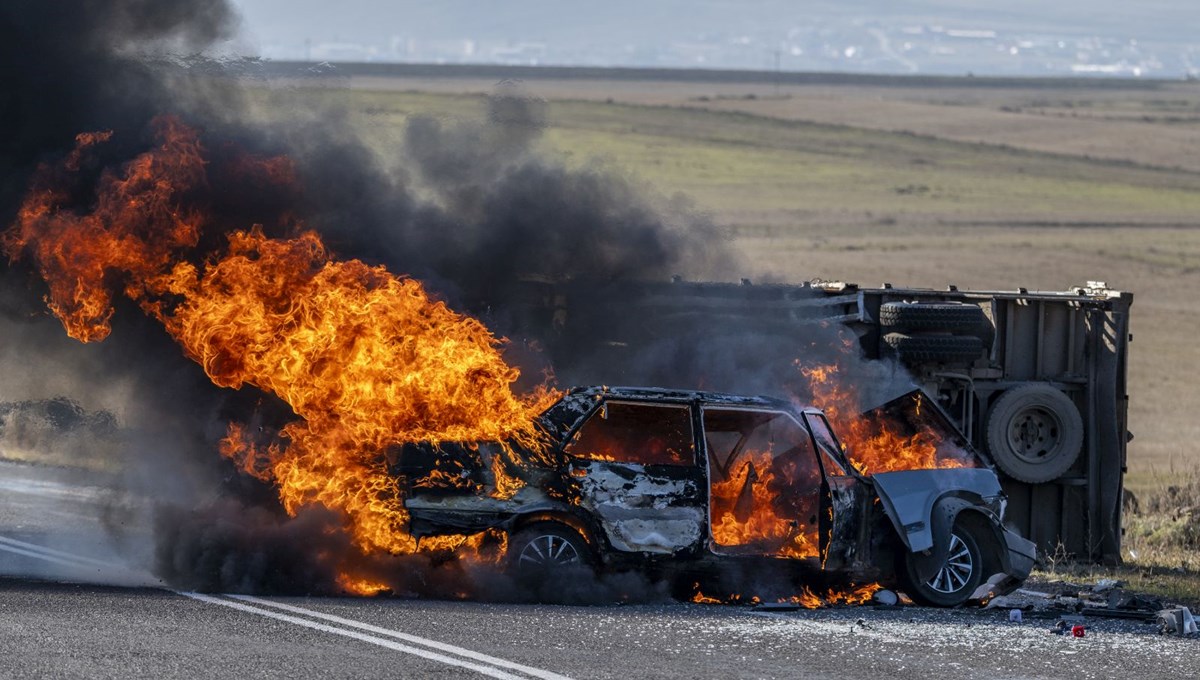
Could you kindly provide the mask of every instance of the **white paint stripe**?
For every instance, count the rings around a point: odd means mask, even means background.
[[[505,680],[524,680],[519,676],[507,673],[495,667],[477,664],[378,637],[336,627],[252,606],[239,602],[222,599],[198,593],[176,591],[181,595],[203,602],[219,605],[321,631],[354,639],[449,665],[472,670],[488,676]]]
[[[85,566],[88,564],[105,568],[118,570],[123,568],[123,566],[112,563],[88,557],[57,550],[3,536],[0,536],[0,544],[7,544],[59,557],[81,563]]]
[[[356,628],[380,635],[392,637],[449,653],[517,671],[546,680],[571,680],[568,676],[561,675],[541,669],[520,664],[446,643],[388,629],[326,613],[246,595],[228,595],[227,597],[275,608],[310,617],[333,622],[343,626]]]
[[[534,667],[527,666],[446,643],[420,637],[325,613],[245,595],[229,595],[228,597],[271,607],[402,640],[491,665],[487,666],[468,662],[419,648],[411,647],[373,636],[342,629],[244,604],[197,593],[176,591],[180,594],[196,600],[224,606],[359,640],[455,666],[470,669],[492,677],[521,680],[520,676],[509,674],[495,667],[505,668],[546,680],[572,680],[568,677]],[[76,568],[88,568],[92,566],[119,569],[118,565],[6,537],[0,535],[0,549]]]
[[[0,543],[0,549],[17,554],[23,555],[40,559],[75,568],[82,568],[85,566],[78,562],[68,560],[41,553],[12,546]]]

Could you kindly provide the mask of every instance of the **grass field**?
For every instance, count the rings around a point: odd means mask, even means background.
[[[574,166],[598,165],[631,176],[665,199],[680,193],[721,225],[742,257],[739,269],[720,276],[797,282],[819,277],[876,285],[888,281],[909,286],[1062,289],[1096,279],[1135,293],[1130,375],[1131,412],[1130,487],[1151,490],[1162,478],[1200,469],[1200,390],[1195,388],[1200,349],[1200,235],[1200,87],[1186,83],[1057,91],[961,87],[797,86],[556,80],[526,82],[527,91],[548,100],[548,124],[540,142],[543,154]],[[289,98],[317,99],[346,108],[348,120],[384,158],[400,154],[406,118],[417,113],[449,120],[481,120],[492,81],[361,78],[331,86],[260,89],[263,115],[287,115]]]

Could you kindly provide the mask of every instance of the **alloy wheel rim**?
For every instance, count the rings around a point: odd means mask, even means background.
[[[535,537],[524,546],[519,557],[520,564],[527,566],[545,569],[559,568],[564,566],[581,563],[581,559],[575,547],[567,540],[558,536],[548,534]]]
[[[969,583],[975,568],[973,556],[965,542],[956,534],[952,534],[950,545],[946,560],[935,576],[926,583],[933,590],[940,593],[953,593],[959,591]]]

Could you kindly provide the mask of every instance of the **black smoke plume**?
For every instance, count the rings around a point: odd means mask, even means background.
[[[517,83],[502,83],[478,114],[451,122],[418,116],[407,123],[400,153],[384,157],[354,131],[349,113],[296,96],[297,115],[265,121],[250,114],[248,82],[263,96],[262,83],[246,79],[246,62],[222,63],[211,55],[237,31],[237,15],[225,0],[12,0],[0,6],[0,225],[8,226],[39,165],[61,162],[81,132],[112,130],[112,141],[80,172],[79,208],[87,210],[91,186],[105,169],[116,169],[152,143],[152,120],[172,114],[201,129],[209,159],[208,192],[184,198],[210,215],[205,247],[220,245],[224,232],[262,223],[269,235],[288,235],[298,222],[317,230],[340,257],[358,258],[416,278],[456,308],[480,317],[496,332],[512,339],[508,355],[534,383],[550,368],[562,383],[642,384],[777,394],[796,391],[795,357],[825,348],[835,334],[821,325],[747,324],[745,316],[684,313],[655,301],[671,297],[670,276],[728,277],[738,266],[719,227],[680,200],[656,196],[630,177],[596,165],[569,164],[542,149],[542,133],[550,118],[549,106]],[[109,462],[121,469],[120,493],[148,498],[154,510],[148,528],[157,574],[179,587],[250,592],[329,592],[336,589],[336,556],[352,551],[335,515],[314,509],[289,519],[268,486],[240,474],[216,453],[227,422],[236,420],[268,433],[294,417],[287,405],[250,387],[236,392],[217,388],[161,328],[130,303],[118,301],[111,337],[87,347],[68,339],[43,305],[44,286],[24,260],[0,264],[0,366],[5,372],[0,401],[71,413],[111,413],[120,426]],[[358,566],[406,594],[504,599],[528,594],[501,576],[450,559],[380,557]],[[636,575],[580,580],[563,594],[569,602],[662,597],[663,588]],[[241,154],[287,155],[295,165],[296,183],[251,183],[231,169]],[[110,529],[127,535],[131,523],[112,521]],[[28,432],[8,425],[8,435],[29,441]],[[64,395],[83,404],[50,401]],[[762,291],[746,288],[747,302]]]
[[[225,0],[94,0],[56,1],[12,0],[0,8],[0,225],[9,225],[38,168],[62,162],[81,132],[112,130],[112,141],[79,172],[79,209],[87,209],[92,186],[105,169],[117,169],[152,143],[152,120],[174,114],[202,130],[205,147],[213,158],[208,195],[187,197],[212,215],[208,238],[219,242],[221,232],[260,223],[273,235],[285,234],[299,221],[319,231],[339,255],[364,259],[419,278],[444,299],[513,337],[513,357],[537,370],[548,362],[537,350],[551,327],[522,313],[530,281],[628,281],[714,271],[729,261],[715,227],[701,216],[646,194],[632,179],[588,166],[577,169],[539,152],[538,143],[546,118],[545,104],[510,84],[502,86],[476,121],[451,123],[413,118],[406,130],[403,158],[382,159],[342,124],[347,118],[336,111],[316,110],[288,122],[256,123],[248,113],[241,69],[228,69],[212,57],[215,47],[237,33],[237,14]],[[157,572],[174,583],[194,587],[303,592],[330,587],[329,568],[319,555],[296,556],[308,544],[343,551],[335,521],[320,513],[284,517],[268,487],[238,474],[215,453],[227,421],[256,422],[267,431],[294,417],[280,401],[249,388],[236,392],[216,388],[161,329],[130,303],[118,301],[110,338],[87,347],[67,338],[41,302],[46,289],[26,261],[16,258],[0,266],[0,311],[5,324],[0,363],[10,377],[0,389],[0,401],[18,403],[66,396],[120,421],[119,449],[110,462],[121,469],[121,493],[148,498],[157,509],[151,529]],[[298,182],[292,187],[250,185],[219,170],[241,153],[286,154],[295,162]],[[110,528],[125,534],[136,531],[121,521]]]

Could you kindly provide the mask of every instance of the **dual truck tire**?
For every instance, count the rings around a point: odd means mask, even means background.
[[[1044,483],[1059,478],[1073,466],[1082,450],[1084,427],[1080,413],[1070,397],[1054,386],[1043,383],[1028,383],[1005,390],[992,404],[986,419],[986,446],[995,464],[1012,479],[1028,483]],[[994,330],[980,307],[974,304],[953,302],[889,302],[881,305],[879,319],[884,331],[883,341],[904,363],[970,363],[981,357],[994,335]]]
[[[888,302],[880,306],[880,325],[886,330],[882,340],[905,363],[969,363],[983,355],[984,337],[991,333],[991,325],[979,305],[953,302]]]

